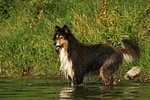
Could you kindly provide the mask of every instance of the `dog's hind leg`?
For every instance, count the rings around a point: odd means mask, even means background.
[[[100,77],[101,77],[103,82],[104,82],[105,85],[114,85],[115,83],[113,76],[113,74],[117,71],[115,70],[119,70],[121,68],[123,61],[122,56],[118,55],[113,55],[115,56],[112,56],[104,62],[100,69]]]
[[[105,85],[115,85],[116,84],[114,80],[113,75],[116,70],[118,70],[119,67],[115,67],[117,66],[113,63],[108,64],[107,62],[107,64],[103,64],[103,65],[100,70],[100,74],[99,74],[101,78]]]
[[[103,69],[103,67],[100,71],[100,76],[105,85],[114,85],[115,82],[114,81],[113,75],[109,74],[110,73],[105,73]]]

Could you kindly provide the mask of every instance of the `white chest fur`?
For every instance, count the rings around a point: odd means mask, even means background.
[[[61,66],[60,64],[60,69],[64,74],[67,79],[68,79],[68,77],[69,75],[71,79],[73,79],[74,73],[73,69],[72,68],[72,61],[68,59],[68,53],[62,48],[60,51],[59,55],[60,61]]]

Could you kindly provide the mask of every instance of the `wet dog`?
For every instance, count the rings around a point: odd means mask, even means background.
[[[56,50],[56,51],[58,54],[60,62],[60,70],[64,73],[65,77],[71,81],[71,85],[81,85],[83,82],[85,75],[90,74],[97,74],[101,78],[105,85],[110,85],[114,84],[114,81],[113,76],[114,72],[122,67],[123,63],[124,60],[130,62],[132,61],[140,55],[140,51],[138,46],[135,40],[133,39],[129,39],[122,40],[123,43],[128,45],[131,47],[128,49],[117,49],[109,45],[105,44],[99,44],[87,45],[80,42],[71,32],[68,27],[69,26],[64,25],[63,28],[62,28],[58,26],[55,27],[54,35],[53,39]]]

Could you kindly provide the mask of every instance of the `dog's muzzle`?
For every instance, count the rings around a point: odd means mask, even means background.
[[[59,50],[64,46],[62,45],[61,45],[56,42],[54,42],[55,47],[57,51]]]

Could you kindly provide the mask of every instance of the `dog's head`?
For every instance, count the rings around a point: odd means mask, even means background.
[[[68,36],[70,32],[69,28],[68,28],[65,24],[63,28],[58,27],[60,26],[55,26],[54,37],[53,38],[54,44],[56,48],[56,52],[57,50],[59,52],[63,47],[66,51],[68,47]]]

